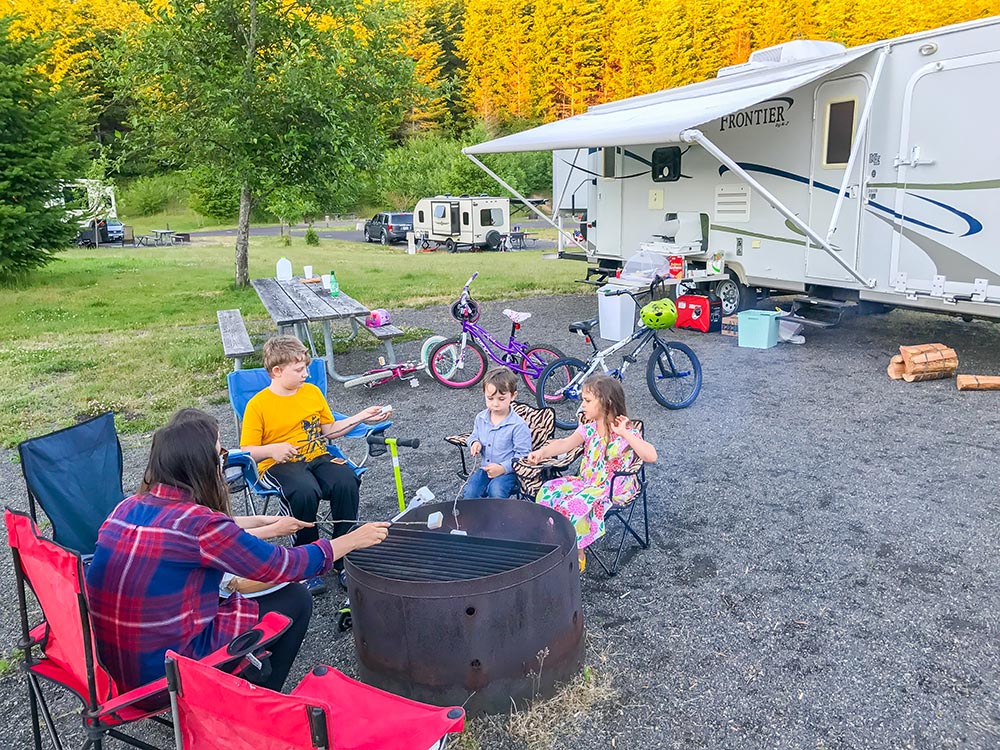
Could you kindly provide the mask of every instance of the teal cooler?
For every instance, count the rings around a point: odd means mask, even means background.
[[[778,342],[779,317],[780,313],[775,311],[749,310],[738,313],[738,346],[743,347],[764,349],[774,347]]]

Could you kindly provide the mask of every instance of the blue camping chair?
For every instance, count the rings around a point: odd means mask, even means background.
[[[288,512],[278,488],[270,484],[259,473],[255,462],[246,451],[230,451],[227,466],[226,476],[232,490],[245,490],[249,513],[265,513],[270,499],[275,498],[282,506],[283,512]],[[234,414],[238,436],[241,432],[242,419],[247,405],[252,397],[269,386],[271,380],[266,370],[261,368],[235,370],[227,375],[227,379],[230,401]],[[361,439],[365,447],[365,456],[360,462],[356,462],[343,453],[338,446],[328,443],[327,450],[332,456],[342,458],[347,461],[360,481],[367,469],[365,464],[369,456],[376,454],[366,440],[369,435],[382,433],[393,425],[391,421],[384,421],[374,425],[358,425],[339,439]],[[327,397],[327,377],[325,360],[316,358],[310,363],[306,382],[313,384]],[[333,415],[336,420],[344,419],[347,415],[334,411]],[[263,501],[259,510],[253,496]],[[374,446],[376,452],[380,447]]]
[[[122,483],[123,459],[112,412],[107,412],[82,423],[20,443],[18,447],[22,472],[26,481],[31,519],[37,523],[37,509],[39,505],[52,524],[54,541],[86,557],[94,553],[99,529],[109,514],[124,498]]]

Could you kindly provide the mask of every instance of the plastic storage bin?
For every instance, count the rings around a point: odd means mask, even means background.
[[[614,290],[624,288],[613,284],[609,284],[598,288],[598,304],[600,337],[607,340],[618,341],[627,337],[633,333],[636,307],[632,298],[626,294],[614,296],[605,296],[605,290]]]
[[[738,346],[763,349],[774,347],[778,340],[779,317],[780,313],[776,311],[751,310],[738,313]]]

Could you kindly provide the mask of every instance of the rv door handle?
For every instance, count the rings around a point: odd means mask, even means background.
[[[920,153],[921,151],[919,146],[913,146],[908,159],[897,156],[893,163],[895,169],[905,165],[913,167],[925,165],[933,165],[935,160],[920,159]]]
[[[860,187],[856,184],[854,184],[847,187],[847,198],[853,199],[857,197],[858,187]]]

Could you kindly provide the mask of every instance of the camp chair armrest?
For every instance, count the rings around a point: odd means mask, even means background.
[[[644,467],[641,463],[637,468],[627,471],[617,471],[612,473],[610,480],[611,497],[614,498],[615,494],[616,482],[620,479],[624,479],[630,477],[636,477],[640,487],[646,484]]]
[[[246,656],[251,653],[259,654],[264,651],[266,646],[286,631],[291,624],[291,619],[277,612],[269,612],[252,628],[199,661],[206,665],[226,671],[237,672],[245,667]],[[166,694],[167,688],[167,681],[165,677],[148,684],[122,694],[110,701],[101,705],[98,715],[105,716],[113,714],[160,693]],[[164,711],[169,706],[164,705]]]

